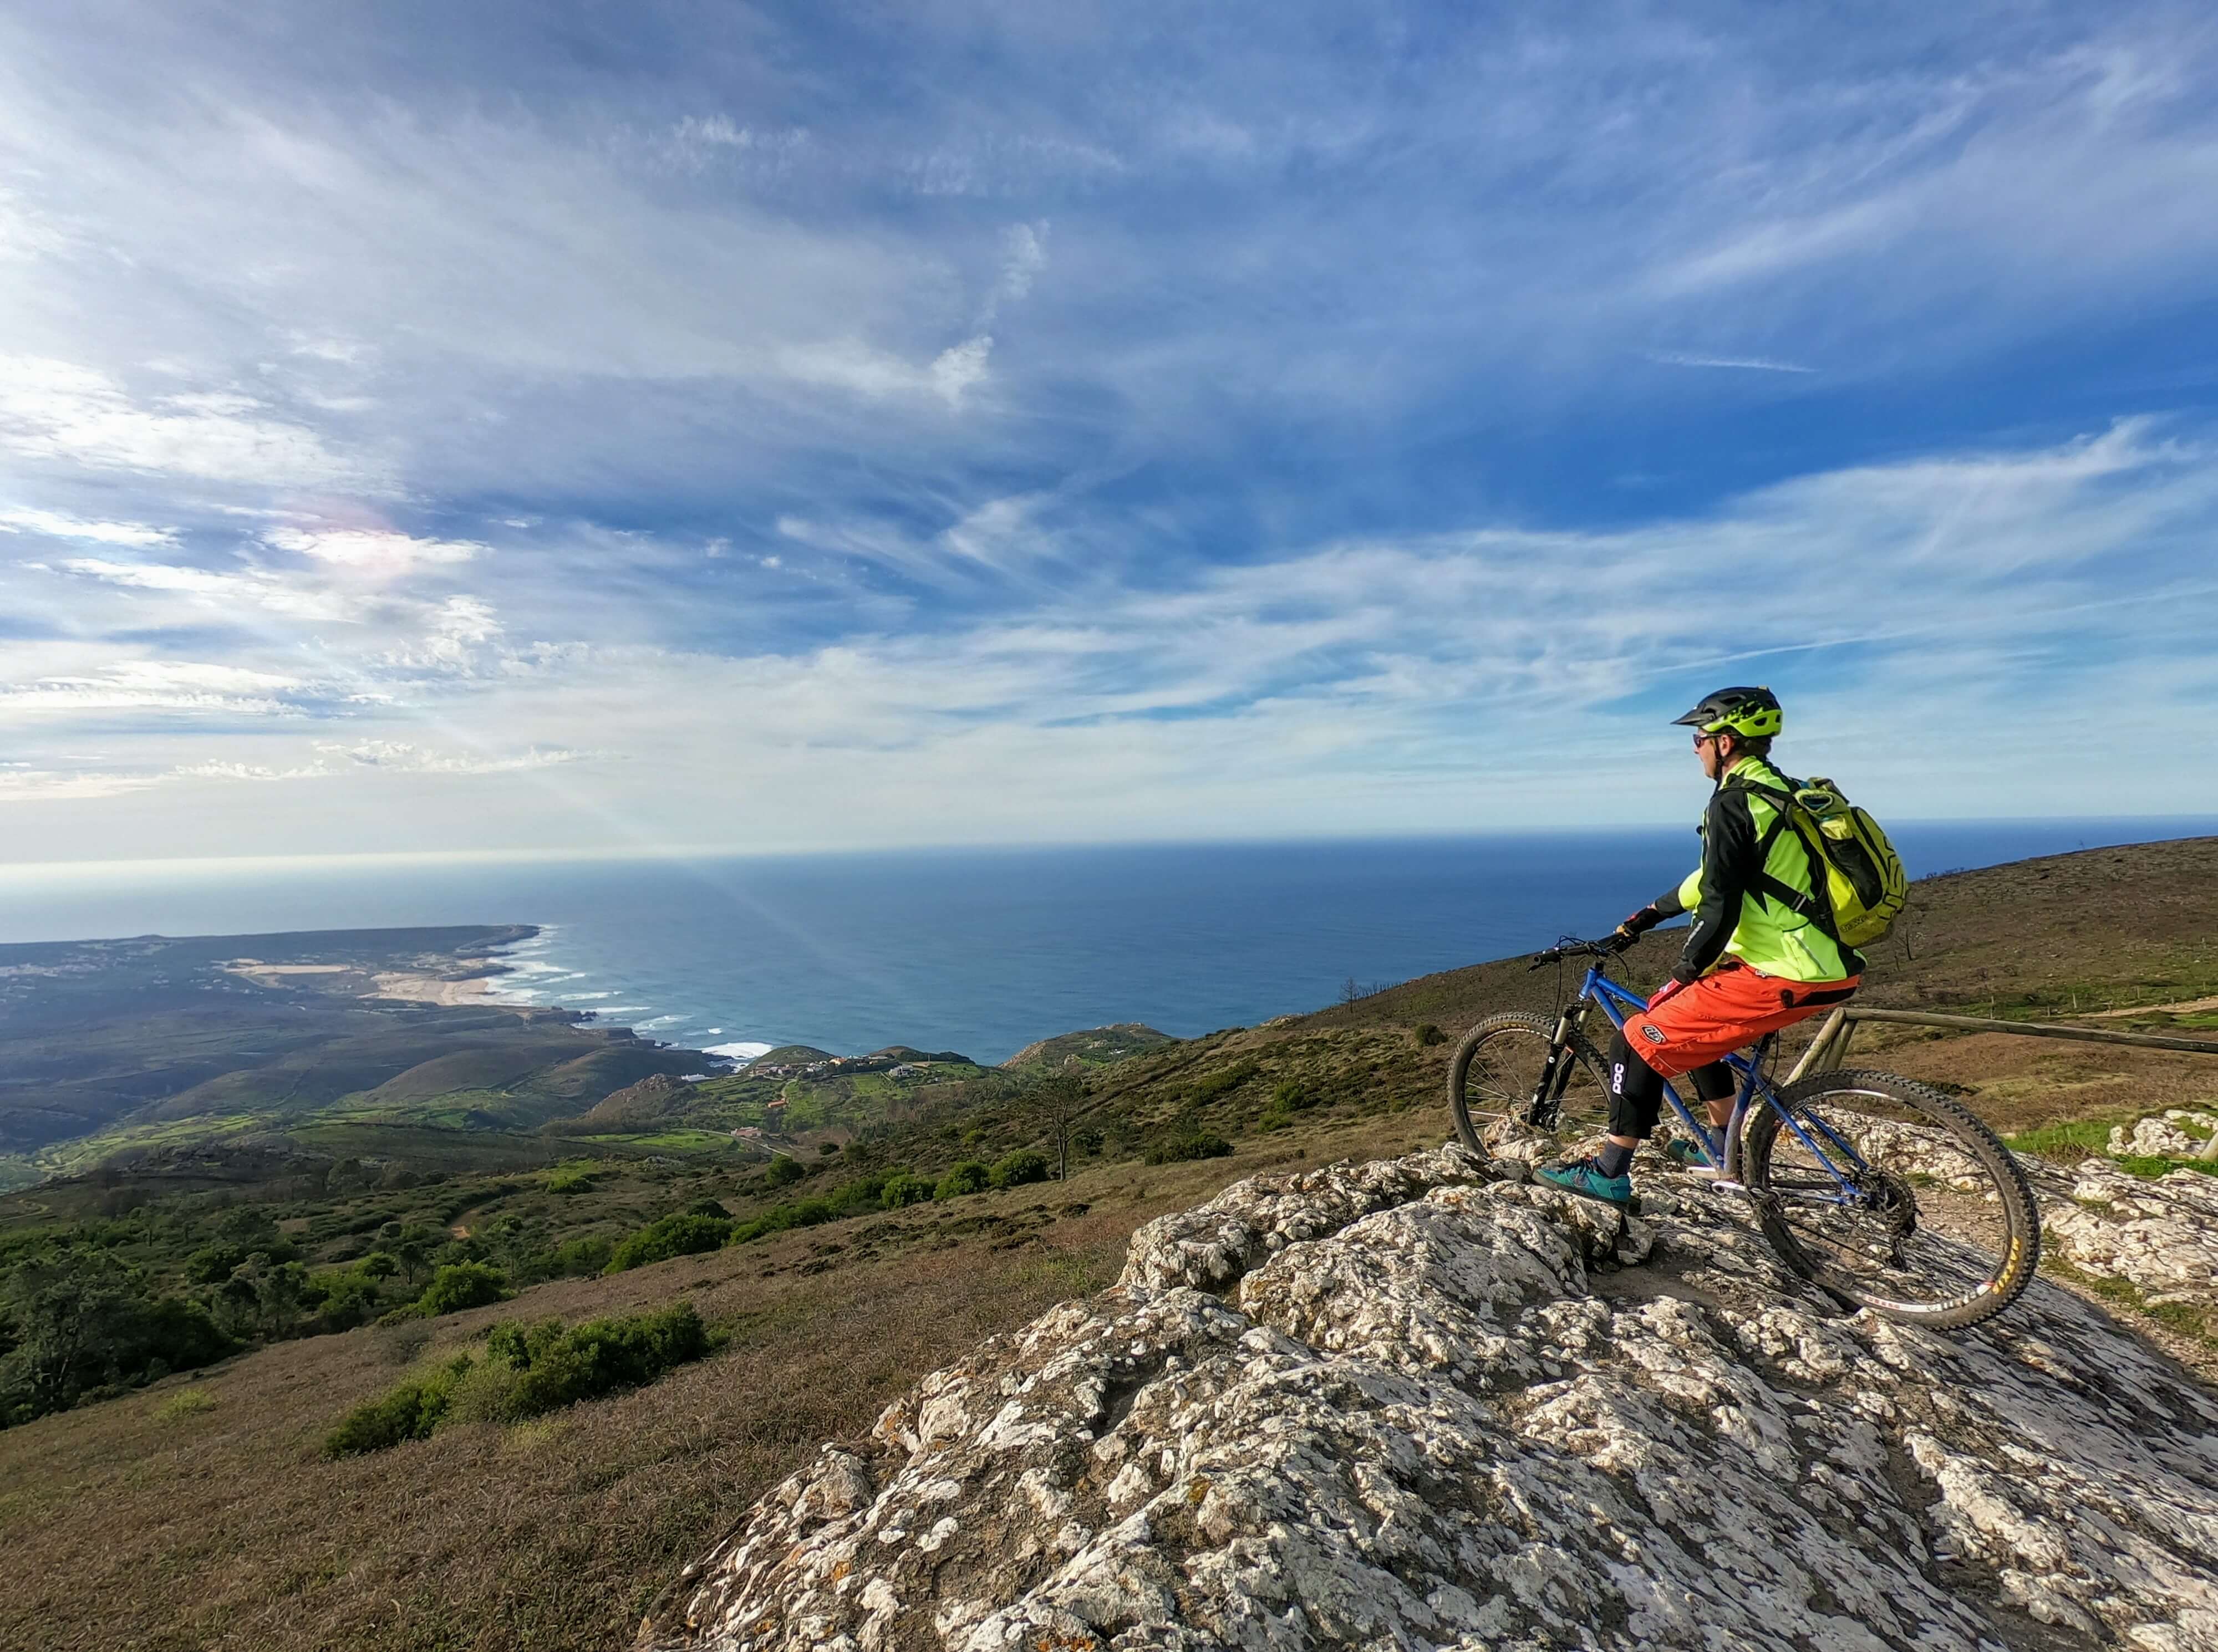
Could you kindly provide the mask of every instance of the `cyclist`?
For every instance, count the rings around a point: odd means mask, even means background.
[[[1783,806],[1795,785],[1771,764],[1769,749],[1784,724],[1780,702],[1767,687],[1719,689],[1674,722],[1694,729],[1693,743],[1705,776],[1715,783],[1701,828],[1704,841],[1701,864],[1680,886],[1626,919],[1615,936],[1626,946],[1668,918],[1693,910],[1694,921],[1671,976],[1618,1034],[1609,1055],[1610,1133],[1593,1158],[1539,1172],[1540,1180],[1621,1206],[1633,1198],[1629,1169],[1636,1150],[1657,1124],[1665,1080],[1688,1073],[1714,1127],[1730,1123],[1736,1086],[1724,1055],[1853,995],[1865,962],[1829,933],[1823,874],[1800,834],[1787,828]],[[1693,1142],[1673,1141],[1671,1156],[1689,1166],[1707,1162]]]

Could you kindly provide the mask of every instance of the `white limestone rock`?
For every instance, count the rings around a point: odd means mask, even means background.
[[[2110,1132],[2107,1154],[2112,1158],[2134,1157],[2196,1158],[2218,1131],[2218,1117],[2201,1111],[2171,1109],[2159,1117],[2142,1117],[2128,1131],[2123,1126],[2114,1126]]]
[[[1515,1180],[1451,1151],[1246,1183],[1136,1234],[1120,1285],[989,1343],[888,1408],[867,1440],[833,1447],[765,1498],[639,1640],[641,1649],[1164,1652],[1342,1648],[1379,1652],[1804,1649],[1806,1652],[1993,1652],[2098,1646],[2218,1652],[2218,1396],[2080,1300],[2041,1282],[2002,1320],[1951,1337],[1849,1315],[1783,1270],[1736,1200],[1657,1175],[1671,1210],[1639,1217]]]
[[[2085,1160],[2078,1166],[2068,1199],[2043,1200],[2044,1241],[2050,1252],[2085,1272],[2128,1282],[2153,1299],[2218,1304],[2218,1178],[2192,1169],[2175,1169],[2153,1182],[2127,1174],[2109,1159]]]

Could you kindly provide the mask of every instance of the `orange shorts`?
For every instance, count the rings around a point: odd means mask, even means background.
[[[1622,1027],[1627,1045],[1665,1079],[1676,1078],[1850,998],[1860,983],[1860,976],[1811,984],[1771,976],[1729,959],[1725,964],[1673,995],[1655,1010],[1630,1016]]]

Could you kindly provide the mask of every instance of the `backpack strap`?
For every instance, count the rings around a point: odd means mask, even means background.
[[[1827,863],[1794,817],[1795,805],[1793,792],[1738,777],[1728,783],[1775,803],[1775,818],[1760,838],[1757,848],[1758,870],[1752,884],[1756,890],[1816,926],[1838,946],[1842,944],[1825,888],[1824,868]],[[1803,848],[1811,869],[1812,893],[1797,890],[1768,871],[1769,853],[1783,831],[1792,830]]]

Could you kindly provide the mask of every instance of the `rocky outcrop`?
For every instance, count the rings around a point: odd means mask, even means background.
[[[683,1079],[666,1073],[653,1073],[623,1088],[610,1092],[579,1117],[557,1124],[556,1129],[582,1133],[595,1129],[611,1129],[653,1123],[685,1111],[695,1086]]]
[[[2107,1159],[2091,1159],[2076,1166],[2066,1198],[2043,1198],[2044,1240],[2051,1253],[2084,1271],[2132,1284],[2152,1302],[2187,1302],[2218,1307],[2218,1177],[2186,1168],[2174,1169],[2152,1181],[2128,1175]]]
[[[2129,1131],[2121,1125],[2111,1128],[2107,1143],[2110,1157],[2159,1157],[2180,1159],[2196,1159],[2218,1131],[2218,1117],[2203,1111],[2171,1109],[2160,1116],[2141,1118]]]
[[[2040,1282],[2002,1319],[1953,1338],[1849,1315],[1782,1269],[1735,1200],[1657,1169],[1639,1216],[1556,1194],[1507,1165],[1449,1150],[1249,1182],[1139,1232],[1116,1289],[1060,1308],[917,1386],[863,1440],[834,1445],[763,1500],[738,1533],[694,1568],[639,1644],[657,1649],[1174,1649],[1344,1648],[1392,1652],[1664,1648],[1947,1652],[2099,1646],[2218,1652],[2218,1395],[2079,1298]]]

